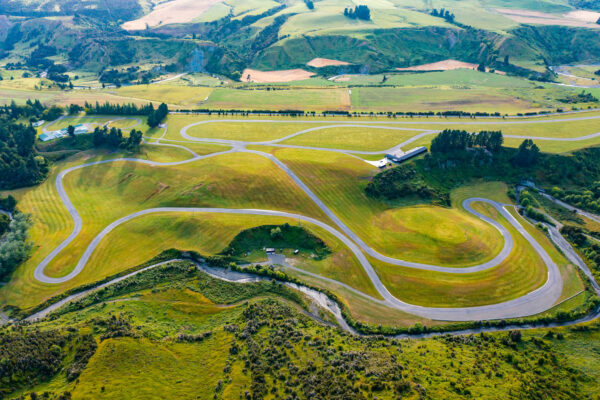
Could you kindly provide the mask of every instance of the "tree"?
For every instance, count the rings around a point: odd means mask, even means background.
[[[68,135],[71,137],[74,137],[75,135],[75,127],[71,125],[70,124],[67,128]]]
[[[529,167],[533,166],[536,162],[539,156],[540,151],[537,145],[530,139],[525,139],[519,147],[517,153],[513,159],[514,163],[519,166],[524,167]]]
[[[478,65],[477,70],[481,72],[486,72],[486,68],[484,62],[482,62]]]
[[[509,65],[510,61],[509,63],[509,55],[505,55],[504,60],[504,65]]]
[[[280,227],[276,227],[270,230],[270,235],[272,239],[280,239],[282,236],[282,232]]]
[[[149,114],[147,124],[152,128],[156,127],[161,123],[162,123],[167,116],[168,114],[168,108],[166,104],[165,103],[161,103],[161,104],[156,111],[154,111]]]

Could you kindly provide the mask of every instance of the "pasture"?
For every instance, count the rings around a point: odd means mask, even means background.
[[[499,129],[506,133],[562,138],[574,137],[573,129],[584,135],[594,130],[595,119],[569,120],[580,115],[561,115],[532,118],[526,121],[549,120],[543,123],[505,124],[517,120],[446,118],[381,118],[306,117],[292,120],[288,117],[255,117],[250,119],[273,119],[273,123],[248,122],[243,116],[200,115],[169,115],[168,129],[149,130],[144,123],[139,125],[151,139],[143,146],[138,158],[161,162],[188,161],[192,156],[186,149],[156,145],[161,138],[162,143],[183,146],[202,155],[228,150],[230,146],[209,142],[214,139],[254,142],[277,140],[304,130],[318,128],[280,142],[278,146],[248,144],[248,149],[272,154],[289,168],[361,239],[381,254],[410,261],[458,268],[472,266],[491,260],[503,248],[504,240],[496,229],[461,209],[462,200],[471,197],[483,197],[510,204],[505,184],[487,183],[459,188],[452,192],[452,208],[442,208],[414,199],[391,203],[365,196],[364,188],[378,170],[357,157],[337,152],[285,147],[290,146],[320,147],[356,151],[383,151],[415,136],[422,130],[440,130],[446,127],[472,130]],[[65,189],[83,219],[83,231],[45,269],[50,277],[60,277],[70,272],[91,240],[112,221],[140,210],[156,207],[218,207],[280,210],[310,216],[332,225],[331,221],[285,172],[261,155],[235,152],[173,166],[153,166],[130,162],[118,162],[83,168],[69,173],[64,180]],[[123,154],[87,151],[55,164],[48,180],[39,186],[13,191],[22,210],[35,216],[30,238],[36,244],[31,257],[18,269],[9,283],[0,289],[0,297],[4,303],[29,308],[52,296],[74,287],[101,279],[140,264],[169,248],[192,250],[209,255],[221,252],[236,234],[245,229],[265,224],[298,223],[292,219],[277,217],[176,213],[147,215],[122,224],[100,241],[83,271],[72,280],[56,285],[36,282],[31,275],[35,266],[68,235],[73,225],[56,192],[53,180],[62,169],[94,160],[117,158]],[[474,205],[477,210],[501,222],[515,237],[515,248],[506,260],[494,268],[479,273],[459,274],[431,272],[391,265],[368,257],[381,280],[396,297],[407,302],[424,306],[455,307],[492,304],[521,296],[544,284],[546,277],[546,267],[528,243],[495,210],[483,205]],[[301,270],[340,282],[373,297],[380,297],[357,258],[336,238],[322,229],[308,224],[301,225],[325,241],[333,253],[322,260],[288,254],[290,263]],[[397,324],[410,324],[424,320],[381,305],[373,305],[377,312],[369,313],[371,301],[340,285],[296,270],[287,270],[291,274],[317,286],[327,288],[337,293],[356,319],[383,324],[388,313]],[[559,266],[565,283],[561,300],[581,292],[582,284],[577,272],[554,248],[543,234],[517,216],[519,220],[552,256]],[[49,125],[49,129],[80,123],[111,123],[123,128],[137,122],[135,118],[83,117],[64,119]],[[208,142],[189,142],[179,134],[182,128],[199,121],[206,121],[187,130],[187,134]],[[248,255],[250,261],[265,261],[264,255],[259,252]],[[429,135],[421,139],[426,146],[435,135]],[[379,129],[374,126],[405,128],[401,130]],[[593,117],[598,113],[589,112],[580,116]]]

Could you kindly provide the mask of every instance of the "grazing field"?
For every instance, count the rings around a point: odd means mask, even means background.
[[[234,140],[259,142],[264,141],[276,140],[303,130],[319,126],[319,124],[302,124],[281,122],[279,123],[250,123],[243,121],[237,122],[234,121],[230,122],[213,122],[197,125],[188,129],[186,133],[192,137],[203,138]],[[182,117],[176,122],[173,129],[170,128],[166,138],[181,138],[180,133],[180,127],[186,126],[189,122],[188,118]]]
[[[540,109],[533,104],[506,94],[491,92],[487,90],[465,88],[461,89],[417,88],[393,88],[385,87],[379,88],[359,87],[352,89],[352,109],[358,111],[430,111],[453,110],[513,113],[525,111],[532,111]]]
[[[163,84],[155,84],[128,86],[115,89],[105,89],[107,93],[116,95],[122,98],[129,98],[139,100],[149,100],[157,102],[163,102],[171,105],[183,107],[197,107],[205,101],[210,95],[214,89],[209,87],[195,86],[190,86],[174,85],[165,83]]]
[[[315,58],[310,61],[306,64],[313,67],[318,68],[329,66],[337,66],[347,65],[351,64],[343,61],[323,58]]]
[[[595,23],[600,17],[600,13],[585,11],[575,11],[562,15],[558,15],[535,11],[512,9],[496,9],[499,13],[519,23],[524,24],[555,25],[560,25],[574,27],[578,27],[596,29],[600,27]]]
[[[401,71],[443,71],[461,69],[468,69],[473,70],[477,68],[477,64],[463,62],[461,61],[449,59],[450,60],[446,60],[433,63],[419,65],[408,67],[400,68],[396,68],[396,70]]]
[[[262,89],[242,89],[216,88],[206,103],[206,107],[213,109],[251,109],[268,110],[289,109],[314,111],[335,110],[350,110],[350,99],[347,89],[283,89],[270,91]]]

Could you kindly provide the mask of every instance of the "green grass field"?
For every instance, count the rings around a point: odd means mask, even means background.
[[[414,136],[421,132],[406,130],[393,130],[364,127],[349,126],[347,127],[336,127],[319,130],[307,133],[279,142],[284,145],[290,145],[309,146],[350,150],[363,151],[384,151]]]
[[[211,109],[252,109],[267,110],[286,109],[315,111],[334,110],[350,110],[350,100],[347,89],[305,89],[283,90],[274,90],[270,91],[266,90],[252,89],[247,90],[226,88],[218,88],[213,91],[204,106]]]
[[[376,168],[358,159],[342,154],[294,149],[272,149],[272,153],[287,165],[356,233],[376,250],[386,255],[417,262],[450,266],[467,266],[476,264],[492,258],[502,247],[501,237],[495,229],[459,209],[447,209],[425,205],[399,208],[395,208],[381,201],[367,197],[363,189],[369,178],[377,172]]]
[[[138,100],[151,100],[157,102],[164,102],[170,105],[184,107],[189,107],[193,108],[197,107],[213,92],[213,88],[196,86],[196,87],[176,85],[170,85],[166,83],[160,84],[138,85],[122,87],[117,89],[105,89],[107,93],[119,96],[125,98],[130,98]]]
[[[74,267],[81,253],[93,237],[112,221],[135,211],[158,206],[254,208],[276,209],[321,217],[321,213],[312,202],[300,192],[285,174],[264,158],[250,154],[240,155],[226,155],[173,167],[154,167],[128,162],[121,162],[80,169],[68,174],[64,181],[66,190],[84,220],[84,230],[51,264],[46,271],[50,275],[61,276]],[[35,223],[31,231],[31,237],[36,246],[30,259],[18,270],[10,284],[2,287],[2,294],[8,302],[18,302],[30,306],[52,294],[83,283],[79,277],[63,285],[45,285],[33,281],[32,270],[52,248],[56,247],[68,234],[72,228],[72,222],[59,200],[54,187],[54,176],[62,168],[94,159],[81,157],[77,160],[59,165],[44,183],[37,187],[17,190],[13,194],[20,200],[20,210],[33,214]],[[123,259],[123,269],[133,266]],[[105,158],[115,158],[115,155],[106,155]]]

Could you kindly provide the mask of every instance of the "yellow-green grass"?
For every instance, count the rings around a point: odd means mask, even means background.
[[[265,141],[278,139],[286,136],[319,125],[308,124],[286,123],[268,123],[228,122],[211,122],[205,124],[197,125],[187,130],[187,134],[193,137],[219,139],[247,141]],[[169,127],[168,137],[172,138],[174,134],[179,136],[179,130],[174,131]],[[180,124],[175,124],[174,129],[180,128]]]
[[[120,97],[126,97],[141,100],[150,100],[158,102],[162,102],[178,106],[195,107],[202,103],[212,92],[214,88],[206,87],[197,87],[176,85],[164,84],[151,84],[147,85],[136,85],[107,90],[108,93],[114,94]]]
[[[539,147],[541,151],[549,153],[566,153],[571,152],[585,148],[600,145],[600,136],[595,138],[575,141],[562,141],[540,140],[533,139],[534,143]],[[508,147],[518,148],[518,146],[522,143],[524,139],[517,139],[507,138],[504,145]]]
[[[213,109],[251,109],[274,110],[289,109],[313,111],[334,110],[350,110],[350,99],[347,89],[310,89],[276,90],[272,91],[262,90],[246,90],[226,88],[216,88],[204,106]]]
[[[436,322],[407,313],[372,301],[337,284],[320,279],[295,270],[287,269],[286,272],[290,275],[296,277],[313,286],[327,289],[336,294],[341,301],[347,306],[352,316],[361,322],[379,325],[402,326],[411,326],[416,323],[420,323],[424,325],[443,324],[443,322],[436,321]]]
[[[419,111],[423,110],[430,111],[456,110],[469,111],[515,113],[542,109],[527,101],[519,99],[496,90],[487,89],[423,88],[358,87],[352,89],[352,111]]]
[[[108,127],[113,127],[121,129],[133,129],[134,127],[139,130],[144,124],[145,120],[145,118],[140,118],[142,121],[142,123],[138,125],[138,121],[134,118],[125,118],[123,119],[118,119],[114,120],[108,124]]]
[[[142,263],[163,251],[172,248],[187,250],[193,250],[205,255],[214,255],[222,251],[240,231],[260,225],[289,223],[295,225],[295,221],[288,218],[225,214],[162,213],[140,217],[119,226],[102,241],[90,259],[79,280],[84,281],[94,281]],[[290,261],[300,268],[340,281],[377,298],[378,295],[365,272],[352,253],[336,238],[322,229],[306,224],[301,225],[324,240],[333,253],[319,262],[309,257],[292,258]]]
[[[177,166],[163,167],[145,165],[133,162],[118,162],[83,168],[72,172],[65,177],[64,182],[67,193],[83,219],[83,231],[48,267],[46,271],[49,276],[61,276],[73,269],[87,244],[110,222],[139,210],[160,206],[252,208],[273,209],[299,213],[327,220],[322,213],[307,196],[302,193],[286,174],[265,158],[250,154],[226,154]],[[35,245],[31,257],[17,269],[11,281],[0,290],[0,297],[9,302],[29,307],[53,294],[83,283],[77,277],[67,283],[58,285],[45,285],[33,280],[32,272],[36,265],[54,248],[67,237],[72,228],[72,222],[54,188],[54,179],[59,170],[86,161],[81,156],[76,160],[56,165],[47,180],[41,185],[11,192],[18,198],[20,210],[33,214],[34,224],[30,231],[32,240]],[[107,154],[104,158],[115,158]]]
[[[483,204],[474,207],[479,211],[489,215],[504,225],[515,238],[515,247],[507,259],[498,266],[483,272],[463,274],[437,273],[389,265],[376,260],[371,260],[382,281],[393,295],[412,304],[435,307],[467,307],[493,304],[522,296],[543,285],[547,277],[547,270],[544,263],[525,239],[493,208],[487,204]]]
[[[144,159],[159,162],[172,162],[186,160],[192,158],[192,154],[182,149],[178,148],[164,146],[160,146],[145,144],[141,146],[139,153],[134,154],[136,158]]]
[[[384,151],[405,141],[418,134],[418,131],[393,130],[363,127],[349,126],[343,127],[329,128],[310,132],[288,139],[279,143],[283,144],[329,148],[333,148],[362,151]]]
[[[561,302],[580,292],[585,288],[577,267],[568,261],[562,253],[557,249],[546,235],[541,231],[519,215],[514,209],[509,209],[512,215],[516,217],[537,242],[541,244],[546,251],[558,266],[560,271],[563,282],[563,290],[557,302]]]
[[[73,398],[96,398],[119,399],[128,398],[145,399],[156,398],[158,393],[162,398],[184,398],[194,392],[197,399],[212,399],[214,390],[197,390],[201,388],[214,388],[221,377],[227,360],[228,350],[232,340],[232,335],[219,331],[200,343],[163,343],[141,339],[124,338],[107,340],[100,343],[95,355],[91,359],[79,379],[84,384],[76,385],[72,393]]]
[[[368,244],[376,250],[386,255],[411,261],[457,267],[474,265],[491,259],[503,246],[502,238],[496,229],[461,209],[460,202],[456,203],[455,208],[449,209],[422,204],[414,206],[395,208],[379,200],[368,197],[364,189],[369,180],[378,170],[360,159],[337,153],[296,149],[270,148],[271,152],[294,171],[338,217]],[[264,150],[270,149],[262,146],[251,146]]]
[[[231,147],[226,145],[208,143],[198,142],[187,142],[183,143],[177,142],[172,142],[168,140],[162,140],[158,143],[163,144],[173,144],[184,147],[191,150],[199,155],[205,155],[218,152],[222,152],[231,149]],[[152,143],[156,143],[156,140],[151,140],[148,142]],[[183,151],[191,157],[190,153],[184,150]],[[152,146],[155,147],[168,147],[166,146]]]

